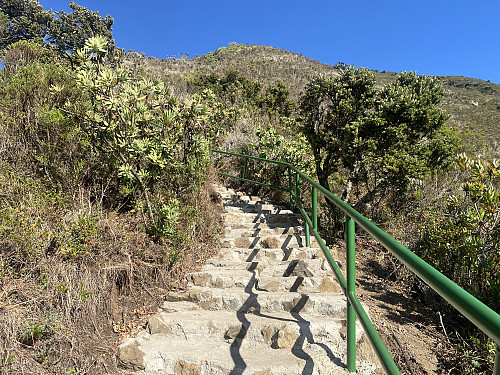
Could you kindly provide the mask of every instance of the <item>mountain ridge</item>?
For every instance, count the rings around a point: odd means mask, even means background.
[[[231,43],[227,46],[219,48],[215,51],[190,59],[186,58],[162,59],[148,58],[149,70],[154,69],[157,75],[163,76],[171,83],[182,91],[189,91],[186,77],[212,73],[222,75],[230,71],[236,71],[250,79],[261,83],[264,87],[273,85],[279,80],[283,81],[289,90],[291,99],[298,100],[304,87],[313,76],[320,74],[337,74],[344,64],[340,62],[332,66],[309,58],[301,54],[270,46]],[[500,157],[498,133],[500,135],[500,85],[482,79],[459,76],[433,76],[442,83],[446,93],[440,106],[451,115],[447,123],[449,126],[474,133],[474,139],[469,139],[474,149],[481,149],[486,144],[485,154],[496,158]],[[395,81],[399,73],[383,71],[372,70],[379,86]]]

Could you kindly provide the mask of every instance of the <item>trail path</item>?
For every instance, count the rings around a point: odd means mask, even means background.
[[[118,356],[123,365],[138,371],[137,374],[213,375],[231,374],[235,375],[346,374],[346,348],[345,335],[346,301],[319,248],[305,246],[302,222],[299,216],[284,208],[261,201],[258,197],[250,197],[219,186],[218,191],[223,196],[225,232],[221,243],[222,249],[216,257],[208,260],[200,271],[186,275],[190,284],[185,291],[169,293],[160,312],[149,319],[148,327],[135,338],[127,339],[120,345]],[[358,374],[373,374],[377,366],[358,359]],[[358,326],[358,342],[363,337],[362,329]]]

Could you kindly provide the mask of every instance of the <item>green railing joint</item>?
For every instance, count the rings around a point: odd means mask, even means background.
[[[357,316],[386,373],[392,375],[401,374],[357,297],[355,291],[355,223],[369,234],[394,255],[413,272],[425,282],[487,335],[496,342],[496,354],[493,375],[500,375],[500,315],[477,299],[439,272],[355,210],[297,168],[288,163],[246,155],[217,150],[212,152],[245,158],[245,174],[248,159],[252,159],[282,165],[287,168],[288,176],[288,189],[219,172],[222,175],[234,178],[287,192],[290,196],[290,205],[293,211],[295,205],[305,219],[306,245],[310,246],[310,233],[312,232],[337,280],[347,298],[347,338],[348,344],[347,365],[349,372],[354,372],[356,364],[355,353],[355,316]],[[347,281],[318,232],[317,191],[322,194],[346,215],[346,229]],[[300,201],[300,178],[312,186],[312,218],[307,214]],[[295,187],[293,183],[292,172],[295,173]]]

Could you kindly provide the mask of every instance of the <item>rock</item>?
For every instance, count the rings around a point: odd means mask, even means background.
[[[176,364],[174,370],[174,375],[201,375],[201,366],[197,364],[194,364],[186,362],[182,360],[179,360]]]
[[[267,237],[265,238],[260,240],[260,244],[262,248],[280,248],[281,244],[279,239],[276,237]]]
[[[319,250],[317,250],[314,254],[312,258],[315,259],[325,259],[325,257],[323,252],[320,248]]]
[[[273,326],[265,326],[261,331],[261,333],[266,344],[271,344],[272,342],[273,337],[275,333],[275,330]]]
[[[329,278],[329,277],[326,276],[322,278],[321,284],[317,287],[318,292],[332,292],[337,293],[341,292],[341,288],[338,283]]]
[[[273,375],[271,371],[269,370],[271,369],[268,369],[263,371],[259,371],[255,373],[253,374],[255,375]]]
[[[347,324],[345,320],[342,322],[342,326],[339,330],[339,333],[342,339],[345,340],[347,337],[347,328],[346,324]]]
[[[204,272],[198,272],[196,273],[192,273],[187,275],[188,280],[194,285],[199,286],[206,286],[211,284],[212,278],[211,274]]]
[[[118,363],[119,367],[129,370],[133,370],[136,371],[145,369],[144,362],[144,357],[145,353],[140,350],[138,346],[137,340],[133,338],[126,338],[118,348]]]
[[[238,248],[250,248],[252,244],[252,243],[248,237],[239,237],[241,238],[236,238],[234,241],[234,246]]]
[[[227,339],[244,338],[248,329],[244,326],[240,325],[230,327],[225,333],[223,338]]]
[[[271,281],[262,285],[259,282],[257,289],[261,291],[272,292],[284,291],[286,289],[281,284],[275,281]]]
[[[216,259],[221,260],[230,261],[234,261],[232,260],[238,261],[240,260],[237,254],[230,250],[223,250],[217,255]]]
[[[232,227],[231,225],[231,230],[244,229],[248,228],[244,225],[233,225]]]
[[[290,274],[290,276],[313,277],[312,276],[314,275],[309,264],[304,260],[300,259],[296,264],[293,270]]]
[[[312,300],[306,296],[305,296],[295,298],[291,301],[284,301],[282,302],[282,306],[284,311],[297,312],[307,312],[308,309],[314,305],[314,302],[310,301]]]
[[[199,302],[199,305],[204,309],[208,310],[212,308],[216,305],[221,302],[220,299],[214,298],[212,298],[207,300]]]
[[[172,334],[172,330],[171,326],[165,323],[161,318],[162,317],[158,315],[154,315],[149,318],[148,323],[148,329],[150,334],[162,334],[167,335]]]
[[[277,216],[272,216],[267,219],[267,222],[270,224],[283,224],[287,223],[289,219],[285,216],[281,215],[275,215]]]
[[[200,300],[200,291],[196,290],[188,290],[184,292],[170,292],[165,298],[166,301],[171,302],[184,301],[195,302],[199,302]]]
[[[287,324],[279,330],[276,341],[274,344],[274,348],[287,349],[292,349],[300,335],[298,333],[295,328],[294,330],[291,325]]]
[[[224,223],[227,224],[239,224],[241,221],[241,217],[237,215],[229,213],[227,213],[224,217]]]
[[[366,334],[361,337],[361,338],[356,345],[356,356],[360,359],[365,360],[377,365],[381,368],[382,366]],[[384,373],[382,372],[378,372],[377,374]]]

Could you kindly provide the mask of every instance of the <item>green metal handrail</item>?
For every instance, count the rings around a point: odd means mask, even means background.
[[[500,315],[442,274],[347,204],[301,171],[289,163],[241,154],[218,150],[211,150],[216,153],[245,158],[245,167],[241,176],[236,176],[226,173],[218,172],[222,175],[284,191],[290,193],[290,205],[297,208],[301,213],[305,221],[306,246],[310,246],[310,231],[314,235],[342,289],[347,298],[347,363],[348,371],[356,372],[355,321],[355,314],[361,323],[383,367],[387,374],[401,374],[357,297],[355,290],[355,222],[367,232],[455,308],[493,340],[496,344],[496,354],[493,375],[500,375]],[[318,232],[317,209],[317,195],[318,191],[344,213],[346,218],[346,279],[343,275]],[[248,159],[256,160],[279,165],[286,167],[288,175],[288,188],[268,184],[247,178]],[[309,216],[300,201],[300,179],[310,184],[312,189],[312,217]]]

